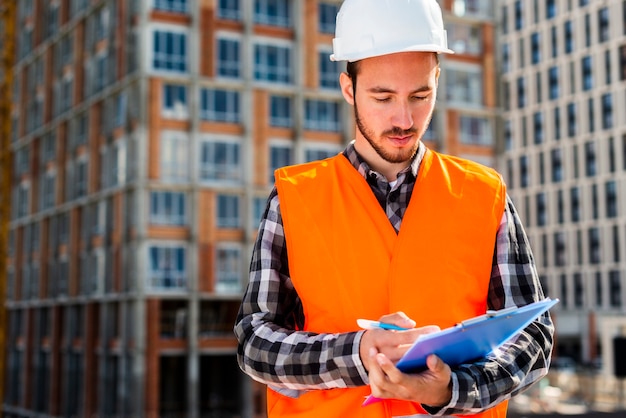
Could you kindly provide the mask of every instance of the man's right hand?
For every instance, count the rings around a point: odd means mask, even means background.
[[[410,347],[419,336],[430,333],[440,331],[439,326],[427,326],[414,329],[416,322],[407,317],[403,312],[397,312],[392,314],[381,316],[378,321],[399,326],[408,329],[405,331],[394,331],[378,329],[371,330],[367,330],[362,337],[359,350],[361,359],[365,368],[369,373],[371,357],[370,355],[371,347],[375,349],[377,353],[382,353],[395,364]]]

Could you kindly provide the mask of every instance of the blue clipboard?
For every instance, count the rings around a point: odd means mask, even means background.
[[[404,373],[417,373],[426,369],[426,358],[431,354],[435,354],[452,367],[487,357],[492,351],[517,335],[539,316],[558,303],[558,299],[547,298],[541,301],[532,303],[519,308],[515,307],[496,311],[489,311],[483,315],[468,319],[452,327],[433,333],[420,336],[397,363],[396,367]],[[364,406],[381,400],[370,395],[363,404]]]

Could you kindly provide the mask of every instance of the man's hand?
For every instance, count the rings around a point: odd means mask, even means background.
[[[427,359],[427,370],[416,374],[406,374],[397,369],[394,364],[388,357],[372,348],[370,354],[370,362],[369,377],[372,395],[378,398],[391,398],[410,401],[434,407],[443,406],[449,403],[452,395],[451,384],[451,368],[435,355],[430,355]]]
[[[451,400],[451,368],[436,356],[432,355],[428,357],[427,362],[428,369],[418,374],[405,374],[396,368],[395,364],[419,336],[441,330],[438,326],[429,326],[418,328],[413,328],[416,323],[401,312],[380,317],[379,321],[410,329],[406,331],[372,330],[367,330],[361,338],[360,355],[364,365],[369,374],[370,385],[374,396],[381,398],[392,398],[416,402],[431,406],[443,406]]]

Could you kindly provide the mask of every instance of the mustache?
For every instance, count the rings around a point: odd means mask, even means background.
[[[407,130],[396,127],[390,129],[383,132],[383,135],[388,136],[407,136],[415,134],[417,134],[417,130],[416,128],[412,128],[408,129]]]

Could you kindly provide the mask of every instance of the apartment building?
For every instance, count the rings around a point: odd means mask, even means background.
[[[602,362],[604,374],[613,374],[613,338],[626,332],[626,95],[626,1],[566,0],[501,0],[499,6],[498,56],[501,72],[501,95],[503,110],[503,137],[501,169],[508,183],[509,191],[519,211],[533,246],[539,273],[548,296],[562,300],[553,310],[557,333],[556,356],[570,357],[580,363]]]
[[[251,250],[277,166],[324,158],[339,152],[353,136],[351,109],[342,99],[336,78],[343,67],[329,60],[339,0],[19,0],[17,16],[17,54],[14,68],[11,148],[14,158],[6,308],[8,315],[6,394],[2,406],[7,417],[51,416],[145,417],[265,416],[265,387],[242,374],[237,366],[232,328],[246,282]],[[442,0],[450,45],[458,54],[442,58],[439,104],[426,140],[429,147],[494,165],[496,88],[493,9],[490,1]]]

